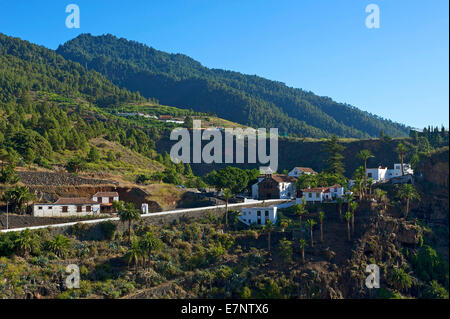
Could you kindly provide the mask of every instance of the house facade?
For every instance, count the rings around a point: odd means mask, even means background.
[[[111,204],[115,201],[119,201],[119,194],[116,192],[98,192],[92,196],[92,200],[101,204]]]
[[[328,187],[318,187],[312,188],[302,189],[302,197],[296,199],[296,203],[301,203],[303,198],[304,198],[306,202],[317,203],[327,201],[332,201],[338,198],[343,198],[345,194],[344,186],[343,188],[340,184],[336,184]]]
[[[260,225],[265,225],[269,219],[272,223],[276,223],[277,219],[277,206],[272,207],[261,207],[243,208],[239,217],[240,221],[249,226],[253,224]]]
[[[371,178],[375,181],[377,182],[382,181],[386,179],[386,174],[389,168],[380,166],[377,168],[367,168],[366,173],[367,178]]]
[[[119,194],[116,192],[98,192],[92,196],[92,200],[100,204],[101,210],[102,212],[107,213],[111,212],[112,210],[112,205],[114,201],[119,201]]]
[[[402,168],[401,170],[402,165],[398,163],[396,164],[394,164],[394,168],[392,169],[388,169],[386,176],[386,180],[387,179],[394,177],[402,176]],[[408,175],[408,174],[412,175],[415,173],[414,172],[409,163],[404,163],[403,165],[403,169],[404,175]]]
[[[38,217],[56,217],[79,216],[85,216],[99,214],[100,212],[100,204],[96,202],[89,198],[59,198],[57,201],[51,204],[33,204],[33,216]]]
[[[366,173],[367,178],[373,178],[375,182],[380,182],[388,180],[394,177],[398,177],[402,176],[402,168],[401,170],[402,165],[398,163],[396,165],[395,163],[393,169],[388,169],[390,168],[379,166],[381,167],[375,168],[367,168]],[[403,169],[404,175],[413,175],[414,173],[413,169],[412,169],[410,164],[404,163],[403,165]]]
[[[259,199],[259,193],[258,188],[259,190],[259,184],[264,178],[264,176],[260,176],[258,179],[258,181],[251,186],[252,198],[256,200]]]
[[[279,174],[275,175],[267,174],[262,180],[257,183],[257,199],[263,200],[268,199],[290,199],[296,197],[296,183],[297,179],[291,176]]]
[[[307,174],[305,175],[316,174],[318,173],[313,170],[313,169],[306,167],[295,167],[290,171],[288,172],[288,176],[294,177],[297,178],[302,175]]]

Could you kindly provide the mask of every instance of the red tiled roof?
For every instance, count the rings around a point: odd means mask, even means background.
[[[337,184],[334,185],[325,187],[319,187],[311,188],[301,189],[302,192],[325,192],[329,191],[330,188],[334,188],[341,187],[341,185]]]
[[[308,167],[295,167],[302,172],[313,173],[317,173],[314,170]]]
[[[117,197],[119,196],[117,192],[97,192],[97,193],[92,196],[94,197]]]
[[[76,198],[60,198],[53,204],[71,205],[98,204],[98,203],[94,201],[89,198],[78,197]]]
[[[272,179],[279,183],[283,183],[296,182],[297,180],[297,178],[290,176],[282,174],[276,174],[271,176]]]

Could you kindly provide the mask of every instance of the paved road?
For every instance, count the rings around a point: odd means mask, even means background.
[[[91,224],[100,223],[106,221],[116,221],[120,220],[119,217],[111,217],[107,218],[90,220],[79,221],[66,223],[35,226],[27,227],[6,229],[0,230],[2,232],[22,231],[26,229],[31,229],[29,230],[47,228],[51,227],[54,228],[71,226],[79,223],[86,224]],[[194,208],[179,209],[160,212],[154,213],[142,214],[141,218],[160,216],[173,214],[186,213],[200,211],[211,210],[221,208],[225,208],[225,205],[219,205],[215,206],[211,206]],[[272,199],[273,200],[258,201],[254,201],[246,203],[242,203],[230,204],[227,206],[230,208],[238,206],[249,206],[261,204],[283,202],[288,202],[288,200]]]

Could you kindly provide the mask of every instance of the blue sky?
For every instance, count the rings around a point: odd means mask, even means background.
[[[163,1],[119,0],[52,0],[48,1],[0,0],[0,32],[54,49],[60,44],[82,33],[102,34],[107,33],[144,43],[157,49],[173,53],[185,53],[209,67],[222,68],[261,76],[330,97],[339,102],[345,102],[380,116],[420,128],[426,125],[449,125],[449,9],[447,0],[418,1],[414,0],[291,0],[167,0]],[[66,16],[65,7],[70,3],[78,4],[81,12],[81,29],[68,29],[65,25]],[[380,29],[369,29],[365,26],[366,6],[372,2],[380,7]]]

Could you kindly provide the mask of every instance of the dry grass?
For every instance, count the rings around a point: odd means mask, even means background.
[[[186,191],[174,185],[166,184],[152,184],[143,187],[142,188],[150,194],[146,199],[157,202],[164,210],[176,208],[177,204],[181,199],[182,196]]]

